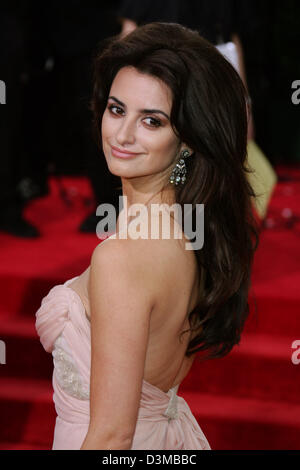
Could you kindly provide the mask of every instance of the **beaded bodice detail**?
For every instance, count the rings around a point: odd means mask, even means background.
[[[89,389],[84,383],[77,366],[70,352],[67,344],[62,334],[61,334],[54,343],[54,348],[52,353],[55,369],[56,378],[60,386],[65,392],[74,397],[81,400],[89,400],[90,396]],[[169,418],[168,421],[178,418],[177,399],[178,399],[177,392],[179,385],[169,390],[168,394],[170,398],[169,403],[164,415]]]
[[[53,360],[55,368],[55,372],[57,380],[60,386],[65,392],[74,397],[78,399],[85,400],[89,400],[89,388],[83,384],[83,380],[79,372],[76,364],[62,335],[60,335],[55,342],[53,351],[52,352]]]

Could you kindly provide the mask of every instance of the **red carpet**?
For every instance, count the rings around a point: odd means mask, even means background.
[[[251,314],[240,344],[225,358],[195,364],[179,389],[179,394],[186,399],[213,449],[291,449],[300,450],[300,366],[292,363],[292,343],[300,337],[300,168],[276,167],[279,180],[271,200],[266,223],[269,228],[263,228],[253,270],[253,285],[250,296]],[[62,179],[63,193],[58,179],[50,179],[50,195],[33,201],[24,210],[25,218],[40,229],[42,238],[29,240],[22,239],[0,232],[1,252],[0,283],[2,289],[0,299],[0,338],[6,344],[6,364],[0,365],[0,449],[50,449],[52,444],[55,414],[52,398],[52,356],[43,350],[34,328],[35,314],[43,298],[53,286],[79,274],[87,268],[93,248],[102,241],[93,234],[83,234],[78,231],[78,226],[92,208],[93,200],[89,183],[85,178],[68,177]],[[254,297],[257,304],[257,314],[254,310]]]

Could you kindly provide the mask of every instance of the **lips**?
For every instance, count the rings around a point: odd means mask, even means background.
[[[123,159],[133,158],[140,154],[138,153],[134,153],[119,149],[118,147],[112,146],[111,145],[111,150],[113,155],[119,158],[125,158]]]

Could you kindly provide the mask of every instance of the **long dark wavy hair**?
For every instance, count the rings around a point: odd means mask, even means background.
[[[140,72],[159,78],[171,88],[173,99],[170,120],[175,134],[195,152],[186,160],[187,170],[187,179],[184,186],[174,186],[176,202],[182,206],[192,203],[193,211],[197,204],[204,204],[205,209],[204,222],[204,247],[200,250],[195,250],[199,271],[203,276],[203,289],[201,301],[189,314],[190,329],[183,332],[192,331],[196,333],[190,341],[186,351],[187,358],[197,352],[208,350],[209,354],[201,360],[226,356],[240,340],[241,333],[249,313],[248,299],[253,258],[259,242],[257,223],[253,213],[252,198],[257,197],[246,176],[251,170],[246,166],[247,150],[247,93],[237,72],[213,45],[200,36],[198,32],[177,24],[157,22],[141,26],[124,38],[117,37],[111,38],[94,58],[94,87],[91,105],[93,116],[93,125],[99,145],[102,143],[101,122],[113,80],[119,70],[126,66],[133,66]]]

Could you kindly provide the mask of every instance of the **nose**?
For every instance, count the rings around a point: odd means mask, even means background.
[[[120,124],[120,128],[119,126],[116,136],[116,139],[119,144],[123,146],[127,144],[134,144],[135,142],[135,124],[133,120],[131,118],[131,120],[127,117],[122,117],[124,118],[119,120]]]

